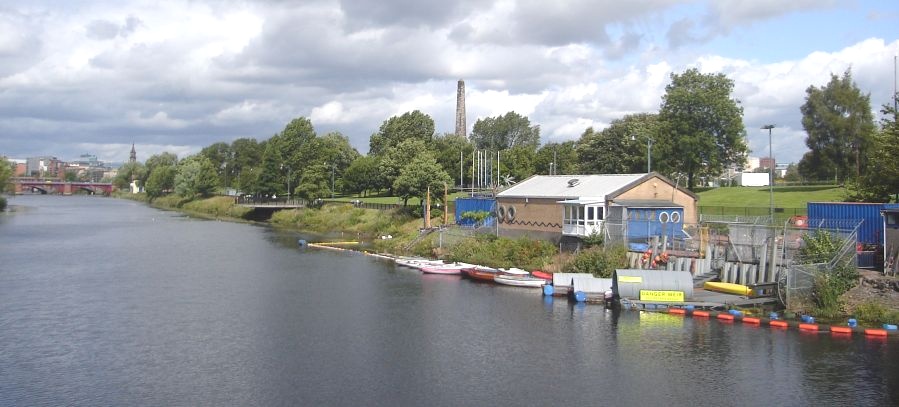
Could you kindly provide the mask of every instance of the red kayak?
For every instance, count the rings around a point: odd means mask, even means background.
[[[538,270],[536,270],[531,272],[531,275],[535,277],[543,279],[548,281],[551,282],[553,281],[553,273],[550,273]]]

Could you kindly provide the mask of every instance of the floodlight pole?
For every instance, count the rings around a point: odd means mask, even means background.
[[[770,245],[771,243],[771,248],[769,258],[769,265],[767,274],[769,281],[775,281],[776,275],[776,249],[777,245],[776,240],[776,232],[774,218],[774,202],[773,193],[774,175],[773,171],[775,164],[772,145],[772,129],[776,126],[773,124],[768,124],[760,128],[764,130],[767,129],[769,133],[769,190],[770,212],[771,236]]]
[[[773,195],[774,173],[773,174],[774,166],[774,159],[772,145],[772,129],[776,126],[773,124],[769,124],[760,128],[764,130],[767,129],[769,133],[769,192],[770,214],[769,214],[772,224],[774,221],[774,200]]]

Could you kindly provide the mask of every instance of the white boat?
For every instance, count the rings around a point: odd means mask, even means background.
[[[499,284],[523,287],[539,288],[546,284],[547,284],[546,280],[528,275],[497,274],[494,278],[494,281]]]
[[[414,268],[419,270],[423,267],[429,267],[441,265],[446,264],[441,260],[434,260],[422,258],[398,258],[394,261],[399,265]]]
[[[512,275],[524,276],[528,276],[531,274],[527,271],[519,268],[511,267],[513,268],[500,268],[499,270],[501,274]]]

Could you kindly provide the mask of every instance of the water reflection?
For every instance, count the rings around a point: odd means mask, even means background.
[[[574,304],[563,298],[541,298],[541,291],[473,282],[454,276],[425,275],[389,262],[353,253],[298,247],[297,239],[313,241],[321,237],[253,225],[199,220],[125,201],[85,197],[15,197],[15,204],[30,205],[32,210],[0,218],[0,405],[259,405],[284,404],[325,405],[551,405],[564,404],[683,405],[796,405],[850,403],[861,405],[896,405],[898,397],[897,341],[836,338],[654,313],[608,310],[601,306]]]

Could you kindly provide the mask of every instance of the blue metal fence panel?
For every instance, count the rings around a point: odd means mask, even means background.
[[[836,229],[834,221],[847,220],[862,221],[858,233],[858,243],[882,245],[883,241],[883,223],[880,212],[883,209],[899,208],[899,204],[877,203],[818,202],[809,202],[807,206],[808,210],[808,224],[810,229],[821,228]]]
[[[466,219],[462,218],[462,214],[466,212],[473,212],[484,211],[490,214],[487,219],[484,220],[483,225],[486,226],[491,225],[495,222],[496,204],[496,200],[489,198],[457,198],[455,201],[455,223],[461,226],[473,226],[477,222],[472,219]]]
[[[627,233],[629,241],[640,240],[646,240],[654,236],[669,236],[669,238],[683,238],[683,208],[656,208],[628,208]]]

